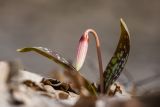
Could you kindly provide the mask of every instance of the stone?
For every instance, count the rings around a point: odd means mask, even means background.
[[[56,93],[58,99],[67,99],[69,96],[69,94],[65,92],[61,91],[58,90]]]

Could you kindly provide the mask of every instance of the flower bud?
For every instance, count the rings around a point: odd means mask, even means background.
[[[88,44],[89,40],[88,34],[84,33],[86,34],[82,35],[79,41],[79,43],[77,52],[77,56],[76,59],[77,57],[76,62],[76,70],[79,71],[83,65],[83,63],[84,63],[88,48]]]

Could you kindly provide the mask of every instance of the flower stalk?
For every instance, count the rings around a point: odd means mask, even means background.
[[[100,92],[103,93],[104,93],[104,84],[103,80],[104,82],[103,73],[103,67],[101,54],[100,43],[99,38],[96,32],[92,29],[87,29],[82,36],[79,41],[78,49],[77,54],[76,69],[79,70],[81,69],[79,68],[81,68],[83,64],[87,53],[89,40],[89,33],[90,33],[94,36],[96,43],[97,53],[99,66],[100,80]]]

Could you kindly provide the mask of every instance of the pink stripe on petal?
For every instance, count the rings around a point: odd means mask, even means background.
[[[83,63],[84,63],[88,48],[88,36],[86,35],[84,35],[80,38],[77,52],[76,68],[78,72],[79,69],[80,70],[83,65]]]

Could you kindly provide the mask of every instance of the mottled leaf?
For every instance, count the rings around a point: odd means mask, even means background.
[[[26,52],[33,51],[38,53],[44,56],[53,61],[67,69],[75,69],[72,65],[72,64],[59,54],[55,51],[53,51],[47,48],[41,47],[29,47],[25,48],[19,49],[16,51],[22,52]]]
[[[120,22],[121,26],[121,34],[119,42],[115,52],[114,53],[114,54],[106,68],[103,75],[104,77],[104,87],[105,93],[107,93],[110,87],[113,83],[114,81],[115,83],[115,79],[116,81],[122,71],[127,61],[130,49],[130,35],[127,27],[124,21],[121,18]]]
[[[63,57],[56,52],[51,50],[47,48],[41,47],[29,47],[25,48],[19,49],[16,51],[23,52],[28,52],[33,51],[40,54],[41,55],[42,55],[53,61],[62,66],[70,72],[70,74],[74,75],[75,78],[76,76],[82,79],[80,80],[84,82],[84,87],[89,91],[91,95],[97,95],[96,91],[95,90],[92,86],[90,82],[86,79],[73,67],[71,63],[68,62],[70,61],[68,61]],[[74,80],[73,82],[75,82]]]

